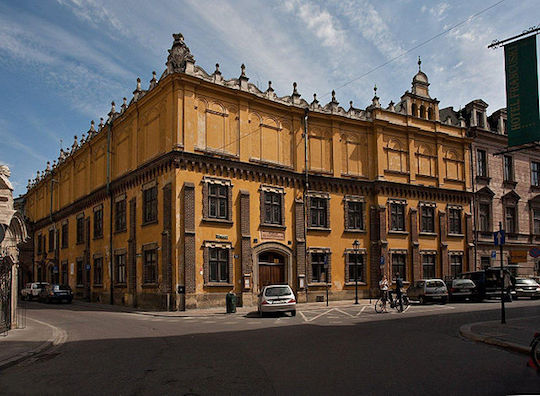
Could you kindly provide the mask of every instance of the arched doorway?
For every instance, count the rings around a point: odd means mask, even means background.
[[[272,284],[282,284],[286,282],[285,273],[285,258],[281,253],[271,251],[258,254],[259,282],[259,290],[261,290],[264,286]]]

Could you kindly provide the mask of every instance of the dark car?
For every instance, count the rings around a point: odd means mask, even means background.
[[[477,294],[476,286],[474,282],[470,279],[454,279],[448,282],[447,284],[449,295],[449,299],[453,301],[462,300],[471,300],[476,298]]]
[[[49,303],[54,302],[62,302],[71,303],[73,299],[73,293],[71,287],[67,285],[52,284],[47,286],[41,290],[38,297],[40,302],[45,302]]]
[[[512,299],[515,295],[515,278],[513,277],[508,269],[503,269],[503,276],[501,277],[501,268],[488,268],[484,270],[463,273],[458,276],[458,279],[470,279],[476,284],[476,293],[475,297],[479,300],[501,297],[501,286],[504,278],[504,297],[506,301],[512,301]]]

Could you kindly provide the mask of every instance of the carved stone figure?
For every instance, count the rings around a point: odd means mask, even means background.
[[[182,33],[173,34],[174,41],[171,49],[168,50],[169,54],[166,64],[168,73],[180,72],[184,72],[186,65],[186,61],[195,62],[194,58],[185,42]]]

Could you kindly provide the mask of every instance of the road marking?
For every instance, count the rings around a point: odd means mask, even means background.
[[[335,308],[335,310],[344,314],[352,318],[356,317],[352,315],[347,312],[344,311],[338,308]]]

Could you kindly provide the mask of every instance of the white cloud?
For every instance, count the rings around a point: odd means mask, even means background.
[[[442,21],[446,17],[445,15],[447,10],[450,9],[450,5],[447,3],[443,2],[431,8],[430,9],[429,11],[432,16],[436,18],[437,21]]]

